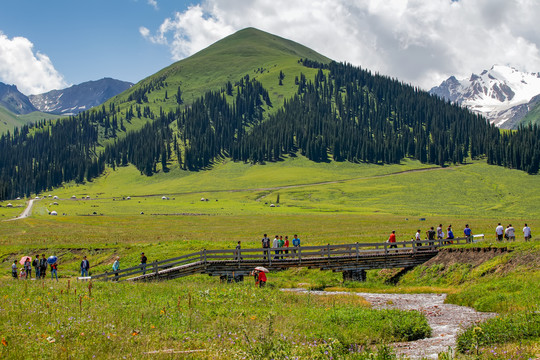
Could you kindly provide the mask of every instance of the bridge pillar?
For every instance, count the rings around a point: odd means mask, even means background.
[[[220,282],[225,282],[229,283],[236,282],[243,282],[244,278],[244,276],[243,274],[239,274],[229,273],[228,274],[220,276]]]
[[[360,269],[356,270],[346,270],[342,272],[343,276],[343,281],[350,281],[365,282],[366,280],[366,271],[363,269]]]

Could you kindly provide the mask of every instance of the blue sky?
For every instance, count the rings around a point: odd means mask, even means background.
[[[63,75],[66,83],[71,84],[108,77],[112,77],[127,81],[136,82],[168,65],[172,62],[169,50],[164,46],[158,46],[144,39],[139,32],[139,27],[157,28],[167,16],[171,16],[176,11],[183,11],[188,7],[189,1],[163,1],[158,4],[157,9],[145,0],[52,0],[48,1],[38,0],[15,0],[3,2],[0,14],[0,31],[9,38],[18,37],[25,37],[34,44],[34,51],[47,55],[58,72]]]
[[[536,24],[540,16],[540,1],[520,0],[356,0],[199,0],[195,1],[173,0],[4,0],[0,12],[0,82],[17,85],[24,94],[33,94],[106,77],[136,82],[242,28],[253,27],[299,42],[337,61],[345,61],[429,89],[452,75],[463,78],[490,68],[493,64],[510,65],[522,71],[540,72],[540,32]]]

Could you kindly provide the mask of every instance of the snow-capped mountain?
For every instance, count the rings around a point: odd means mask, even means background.
[[[99,105],[114,96],[130,88],[134,84],[110,78],[105,78],[100,80],[86,82],[61,90],[54,90],[38,95],[30,95],[29,98],[33,105],[41,111],[61,115],[68,115],[77,114],[92,107]]]
[[[0,82],[0,105],[8,110],[13,113],[18,115],[31,113],[37,110],[25,95],[18,91],[17,87],[14,85],[8,85]]]
[[[485,70],[479,75],[473,74],[467,79],[459,80],[452,76],[438,86],[431,89],[430,93],[460,104],[484,116],[492,123],[502,128],[515,128],[520,121],[540,100],[540,74],[536,73],[525,73],[508,66],[495,65],[489,70]]]

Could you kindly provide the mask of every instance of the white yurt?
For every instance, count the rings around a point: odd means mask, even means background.
[[[52,198],[56,200],[60,198],[58,196],[54,196],[54,197]]]
[[[10,208],[14,206],[10,203],[9,203],[5,206]]]
[[[53,211],[50,212],[50,215],[52,215],[56,216],[57,214],[57,212],[53,210]]]

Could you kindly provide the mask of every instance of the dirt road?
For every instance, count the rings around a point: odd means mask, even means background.
[[[35,199],[30,199],[24,211],[18,216],[14,218],[3,220],[6,221],[10,221],[23,219],[29,216],[30,216]]]

